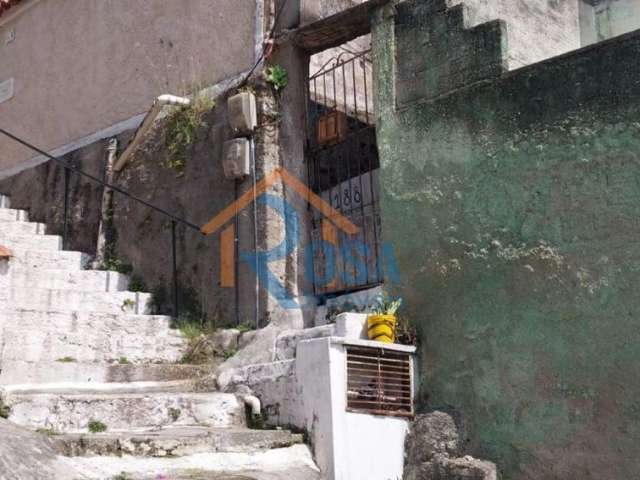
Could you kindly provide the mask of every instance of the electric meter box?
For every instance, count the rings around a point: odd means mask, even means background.
[[[254,94],[249,92],[243,92],[233,96],[228,99],[228,116],[230,125],[235,132],[245,135],[251,134],[257,126],[257,111],[256,98]]]
[[[233,179],[242,178],[250,174],[251,156],[251,148],[250,141],[245,138],[239,138],[225,142],[223,149],[223,169],[226,178]]]

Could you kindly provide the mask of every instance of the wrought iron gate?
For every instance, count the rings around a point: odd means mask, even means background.
[[[308,135],[306,155],[311,189],[360,228],[359,234],[350,235],[332,228],[328,220],[317,211],[312,210],[314,261],[314,289],[316,294],[332,294],[364,289],[382,283],[382,269],[379,264],[381,234],[379,208],[379,162],[375,131],[375,116],[372,91],[373,81],[370,51],[358,54],[341,53],[309,78],[308,89],[307,126]]]

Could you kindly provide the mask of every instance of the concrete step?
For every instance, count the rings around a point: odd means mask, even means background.
[[[14,268],[10,265],[11,284],[15,287],[41,288],[59,290],[65,290],[69,289],[77,291],[111,292],[126,291],[129,284],[129,278],[125,275],[117,272],[92,270],[63,270],[33,269],[21,267]]]
[[[0,222],[11,222],[16,221],[29,222],[29,215],[27,211],[23,210],[19,210],[7,208],[0,208]]]
[[[0,394],[4,396],[9,395],[96,395],[107,393],[111,395],[128,394],[134,394],[138,393],[143,394],[176,392],[181,393],[192,392],[194,387],[193,379],[159,382],[121,382],[109,383],[87,382],[61,382],[41,384],[18,384],[6,385],[0,388]]]
[[[122,456],[98,456],[65,458],[65,463],[88,479],[113,480],[117,478],[125,478],[131,480],[152,480],[162,478],[176,480],[319,480],[321,475],[313,460],[311,452],[306,445],[294,445],[289,447],[247,453],[241,452],[221,452],[189,455],[180,457],[152,458],[126,455]]]
[[[33,222],[26,222],[17,221],[13,222],[0,222],[0,232],[7,235],[46,235],[46,228],[45,224]]]
[[[168,426],[206,426],[220,428],[246,426],[245,408],[242,402],[235,395],[216,392],[210,393],[162,393],[30,394],[3,394],[3,402],[10,408],[9,421],[22,426],[34,429],[48,429],[61,433],[88,433],[90,422],[99,422],[106,427],[108,432],[141,431],[156,429]]]
[[[107,313],[146,314],[150,312],[152,296],[148,293],[134,292],[92,292],[63,289],[30,288],[20,287],[13,287],[8,290],[0,291],[0,309],[26,309],[46,311],[87,311],[101,313]]]
[[[11,268],[23,268],[53,270],[83,270],[88,266],[91,260],[91,256],[81,252],[71,251],[61,251],[34,249],[24,249],[19,246],[10,248],[15,256],[10,260]]]
[[[79,456],[112,455],[130,455],[142,457],[178,457],[202,453],[225,452],[253,452],[277,448],[283,448],[303,443],[303,436],[286,430],[252,430],[244,428],[211,428],[194,426],[196,427],[170,427],[148,432],[129,432],[94,434],[66,434],[53,436],[54,448],[62,455],[73,457]]]
[[[171,317],[163,315],[139,315],[120,311],[115,313],[84,311],[61,311],[54,308],[50,311],[39,309],[0,308],[0,323],[7,329],[14,327],[21,329],[38,329],[42,331],[75,332],[102,330],[107,332],[116,330],[129,333],[144,332],[152,335],[170,329]]]
[[[152,362],[175,363],[179,362],[187,349],[188,342],[177,330],[165,329],[158,330],[151,328],[144,330],[132,323],[128,329],[113,329],[106,326],[88,329],[84,326],[74,329],[41,328],[16,324],[3,323],[2,338],[3,344],[0,358],[3,363],[8,360],[19,360],[27,362],[49,362],[72,363],[76,362],[89,363],[101,362],[112,363],[120,360],[137,363]]]
[[[3,359],[1,363],[2,367],[0,371],[0,385],[6,385],[23,383],[40,384],[50,383],[54,379],[60,382],[117,383],[122,382],[163,382],[190,379],[204,379],[212,374],[212,368],[206,365],[164,364],[134,363],[124,364],[117,363],[111,364],[92,362],[29,362],[22,360],[11,360]],[[127,357],[118,360],[132,362],[134,361]]]
[[[62,249],[62,237],[57,235],[42,235],[34,234],[28,235],[10,234],[3,231],[0,226],[0,243],[12,249],[17,248],[27,250],[31,249],[36,250],[48,250],[57,251]]]

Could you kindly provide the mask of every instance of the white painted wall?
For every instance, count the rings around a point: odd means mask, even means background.
[[[404,459],[404,440],[410,423],[405,419],[347,412],[346,345],[381,346],[378,342],[332,337],[302,341],[297,345],[296,376],[305,416],[305,426],[310,433],[317,463],[323,473],[323,480],[394,480],[402,478]],[[389,349],[413,352],[416,348],[398,345],[388,345]]]
[[[508,39],[508,66],[510,70],[541,61],[548,58],[562,54],[580,47],[579,0],[447,0],[450,6],[463,3],[468,11],[464,21],[470,27],[489,21],[501,19],[507,23]]]
[[[603,0],[595,5],[593,5],[589,2],[581,0],[580,9],[581,35],[582,45],[588,45],[614,37],[640,28],[640,0]]]

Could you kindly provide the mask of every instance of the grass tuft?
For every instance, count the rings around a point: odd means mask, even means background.
[[[88,428],[89,432],[94,433],[101,433],[106,431],[107,429],[107,425],[100,421],[96,420],[90,420],[88,424]]]

